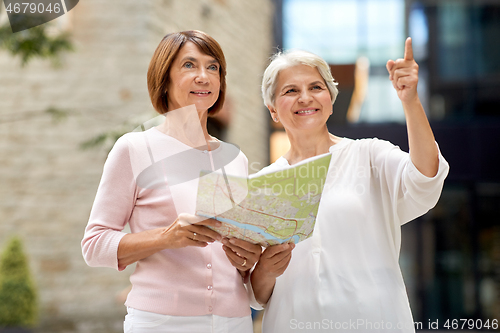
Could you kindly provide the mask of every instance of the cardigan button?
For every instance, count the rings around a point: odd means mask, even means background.
[[[208,291],[209,290],[212,290],[214,288],[212,287],[214,286],[211,285],[207,286]]]
[[[207,269],[211,269],[212,268],[212,264],[210,263],[209,263],[206,265]]]

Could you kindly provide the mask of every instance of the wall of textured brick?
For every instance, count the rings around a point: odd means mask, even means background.
[[[10,236],[19,235],[24,241],[39,292],[41,315],[40,332],[72,331],[79,332],[107,332],[120,331],[125,310],[119,297],[128,286],[128,279],[133,267],[119,273],[109,268],[89,268],[84,262],[81,254],[80,243],[101,174],[108,146],[84,151],[78,147],[82,142],[101,133],[127,127],[124,123],[154,116],[147,92],[146,73],[151,55],[164,34],[175,30],[197,29],[205,31],[217,39],[225,52],[228,64],[228,97],[231,101],[232,120],[228,133],[228,140],[240,146],[254,165],[264,166],[268,159],[267,137],[268,115],[261,101],[259,85],[271,48],[271,24],[272,6],[270,0],[241,1],[237,0],[159,0],[143,1],[121,0],[105,1],[87,0],[80,2],[70,14],[69,21],[75,51],[62,56],[59,67],[55,67],[48,61],[35,60],[24,67],[4,50],[0,51],[0,246],[4,246]],[[57,121],[44,110],[54,107],[68,112],[67,118]]]
[[[160,39],[166,32],[179,30],[198,29],[206,32],[213,36],[221,45],[226,56],[228,71],[227,82],[228,86],[227,97],[231,102],[232,122],[228,132],[228,141],[239,145],[251,162],[255,162],[255,166],[264,166],[268,159],[268,143],[267,131],[269,120],[269,116],[260,96],[260,85],[263,71],[268,63],[272,45],[271,35],[272,31],[271,20],[273,9],[271,1],[267,0],[248,1],[226,0],[204,0],[181,1],[167,0],[162,2],[161,12],[153,22],[153,30],[159,32]],[[177,13],[185,13],[179,17]]]

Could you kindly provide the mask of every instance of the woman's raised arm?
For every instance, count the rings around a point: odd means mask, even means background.
[[[405,43],[405,51],[404,58],[395,61],[389,60],[386,66],[390,75],[390,79],[402,103],[405,114],[407,127],[410,158],[417,169],[423,174],[428,177],[433,177],[437,174],[439,165],[438,156],[438,150],[433,133],[422,105],[417,92],[418,76],[418,66],[413,57],[412,41],[409,37]]]

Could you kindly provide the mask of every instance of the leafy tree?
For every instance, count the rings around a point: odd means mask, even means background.
[[[12,238],[6,247],[0,258],[0,327],[31,327],[36,323],[38,310],[36,289],[32,280],[28,265],[27,259],[24,253],[21,240],[18,238]]]
[[[16,33],[12,32],[9,21],[7,21],[0,26],[0,49],[6,49],[12,56],[21,58],[21,65],[24,66],[28,64],[31,59],[38,58],[51,60],[53,64],[58,64],[60,54],[66,51],[72,51],[73,47],[69,33],[64,33],[54,36],[48,33],[47,28],[51,23],[44,24]],[[9,116],[0,118],[0,123],[22,120],[33,116],[48,115],[52,116],[54,121],[59,121],[67,116],[69,112],[54,107],[50,107],[42,113],[38,112],[32,112],[16,113],[14,117]],[[30,20],[30,17],[21,17],[16,18],[23,20]],[[2,7],[0,2],[0,15],[2,11]]]
[[[48,59],[57,64],[60,54],[65,51],[72,51],[73,47],[68,33],[64,33],[54,36],[48,33],[47,28],[51,23],[44,24],[16,33],[12,32],[9,21],[0,26],[0,48],[4,48],[14,56],[19,56],[23,67],[32,59],[37,58]],[[23,20],[29,20],[33,19],[27,16],[17,18]],[[0,15],[1,13],[1,5],[0,7]]]

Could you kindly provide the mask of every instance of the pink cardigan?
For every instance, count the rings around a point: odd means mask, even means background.
[[[121,137],[110,152],[105,164],[102,177],[82,242],[83,257],[89,266],[111,267],[121,271],[126,267],[118,267],[117,252],[119,242],[125,234],[122,230],[128,222],[133,233],[166,226],[174,222],[180,212],[195,214],[199,169],[211,170],[210,154],[214,161],[224,160],[222,164],[227,174],[246,176],[248,171],[246,156],[233,145],[224,143],[210,153],[194,149],[173,138],[162,133],[154,127],[144,132],[129,133]],[[216,242],[204,248],[192,247],[161,251],[138,262],[135,270],[131,277],[132,289],[126,301],[126,305],[140,310],[169,315],[192,316],[212,314],[227,317],[242,317],[250,314],[249,298],[240,275],[227,259],[220,242]]]

